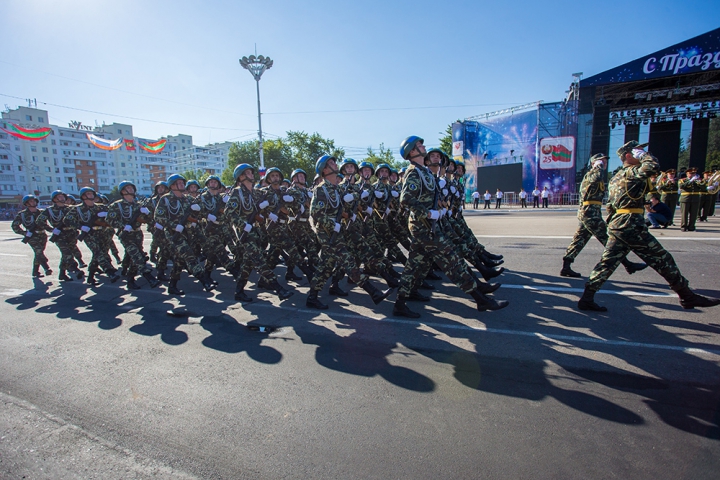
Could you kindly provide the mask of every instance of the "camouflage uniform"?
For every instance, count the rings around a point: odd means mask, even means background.
[[[661,196],[661,202],[668,206],[670,210],[670,222],[673,223],[674,217],[678,202],[679,195],[678,192],[679,187],[677,179],[670,180],[666,178],[657,184],[656,187]]]
[[[14,219],[11,225],[12,230],[16,233],[24,236],[23,242],[28,244],[32,249],[34,253],[33,266],[33,274],[38,272],[41,265],[47,273],[51,273],[48,263],[48,259],[44,253],[47,241],[47,235],[44,229],[35,222],[41,213],[41,211],[36,209],[34,213],[28,209],[24,209],[19,212]]]
[[[113,274],[117,271],[113,266],[108,251],[107,237],[104,232],[107,225],[103,219],[107,214],[108,208],[100,204],[95,204],[89,207],[83,203],[70,208],[65,218],[65,224],[81,231],[80,235],[78,239],[84,241],[87,246],[92,252],[92,257],[88,269],[88,281],[92,282],[99,267],[105,274]],[[104,216],[99,216],[100,212],[104,212]]]
[[[605,246],[608,239],[607,226],[602,216],[602,201],[605,195],[606,187],[605,183],[606,173],[603,167],[593,166],[584,176],[580,187],[581,201],[577,216],[579,222],[578,227],[570,244],[567,249],[563,259],[572,263],[593,235]]]
[[[298,185],[294,185],[287,191],[292,195],[298,197],[298,203],[303,207],[295,212],[295,217],[289,224],[290,233],[296,240],[298,248],[303,248],[309,265],[312,266],[318,263],[320,248],[317,237],[310,224],[310,207],[312,195],[312,191],[304,187]]]
[[[667,252],[648,230],[644,218],[644,203],[645,195],[650,188],[649,177],[659,174],[659,165],[656,159],[646,152],[640,159],[640,165],[624,165],[611,179],[609,187],[609,196],[607,208],[610,215],[608,222],[608,240],[600,262],[594,268],[585,287],[591,292],[598,291],[630,251],[634,252],[665,279],[674,291],[687,287],[688,282],[681,274],[671,254]]]
[[[149,222],[149,209],[141,203],[128,201],[123,198],[110,204],[108,208],[107,222],[116,229],[117,235],[125,251],[125,258],[123,262],[123,274],[128,277],[129,283],[138,273],[146,277],[151,276],[152,270],[146,262],[146,254],[143,248],[143,233],[140,224]]]
[[[197,200],[202,209],[200,213],[203,218],[201,224],[204,232],[203,236],[205,240],[204,246],[206,251],[207,259],[205,270],[209,274],[213,265],[223,267],[235,277],[239,272],[239,265],[237,265],[235,260],[231,260],[225,245],[226,234],[225,231],[229,224],[224,213],[226,203],[230,197],[223,194],[212,194],[209,190],[202,193]]]
[[[59,273],[61,280],[64,276],[66,271],[72,272],[77,274],[80,279],[83,275],[79,274],[78,265],[74,257],[75,250],[77,249],[77,232],[71,227],[64,225],[64,218],[68,211],[68,207],[62,206],[54,205],[42,211],[40,215],[36,218],[36,223],[39,229],[42,228],[52,232],[51,240],[55,239],[55,243],[61,254],[59,269]]]

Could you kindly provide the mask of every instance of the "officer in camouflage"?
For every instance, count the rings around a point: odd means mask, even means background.
[[[43,211],[36,219],[37,227],[45,230],[53,232],[49,240],[55,243],[61,253],[61,257],[59,271],[59,280],[64,281],[71,281],[72,277],[67,276],[67,272],[72,273],[79,280],[84,277],[84,273],[78,269],[78,264],[74,257],[75,251],[77,248],[77,234],[76,230],[64,224],[64,218],[68,211],[68,207],[65,206],[66,196],[62,191],[56,190],[51,195],[52,205]]]
[[[36,223],[37,218],[41,213],[38,207],[38,198],[34,195],[25,195],[21,201],[26,208],[18,212],[11,225],[12,230],[16,233],[24,236],[23,243],[27,243],[32,249],[34,254],[32,277],[40,277],[44,276],[40,272],[40,266],[42,266],[46,275],[52,274],[47,258],[44,253],[47,242],[47,235],[44,229]]]
[[[593,235],[605,246],[607,243],[608,237],[606,224],[602,216],[601,208],[606,189],[605,181],[608,156],[603,154],[594,154],[589,161],[589,169],[583,178],[580,189],[581,203],[577,215],[579,223],[578,228],[563,258],[563,266],[560,272],[560,276],[578,278],[581,274],[572,270],[571,265]],[[647,268],[647,264],[630,262],[627,258],[623,258],[622,263],[629,275]]]
[[[420,314],[412,311],[406,306],[406,300],[419,275],[426,274],[420,268],[425,262],[424,256],[428,255],[458,287],[473,297],[479,311],[501,309],[508,305],[507,301],[496,301],[479,292],[475,279],[468,269],[467,265],[457,254],[454,247],[436,225],[440,215],[437,200],[439,192],[435,176],[423,164],[426,153],[422,137],[410,136],[402,142],[400,152],[403,158],[411,162],[405,176],[399,202],[410,209],[409,225],[413,247],[416,245],[420,248],[412,248],[400,281],[400,288],[393,311],[394,315],[412,318],[419,318]]]
[[[601,259],[592,272],[578,305],[579,310],[607,311],[606,307],[596,304],[593,297],[630,251],[634,252],[663,277],[678,295],[683,308],[710,307],[720,304],[720,299],[707,298],[692,292],[688,286],[688,282],[681,274],[671,254],[667,252],[648,230],[644,218],[644,198],[650,187],[650,178],[659,173],[659,164],[654,157],[642,149],[638,141],[630,141],[616,151],[624,164],[610,181],[607,209],[610,215],[607,223],[609,237]]]

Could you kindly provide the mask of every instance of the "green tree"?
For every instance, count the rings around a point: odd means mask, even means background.
[[[440,145],[440,149],[450,156],[452,156],[452,146],[453,142],[452,137],[452,124],[449,124],[444,133],[439,133],[442,135],[439,140]],[[458,120],[454,123],[459,123],[462,121]]]
[[[368,147],[367,156],[363,161],[367,161],[376,166],[381,163],[385,163],[394,168],[399,169],[410,164],[405,160],[396,160],[396,159],[393,153],[390,149],[385,148],[382,142],[379,147],[379,151],[377,153],[370,147]]]
[[[678,171],[684,168],[687,169],[689,165],[690,153],[689,149],[686,145],[691,143],[691,135],[689,135],[686,143],[684,139],[680,138],[680,150],[678,158]]]
[[[284,175],[289,175],[295,168],[300,168],[306,171],[309,177],[307,181],[310,181],[314,175],[316,161],[321,155],[328,154],[334,156],[339,162],[344,158],[345,154],[344,148],[336,147],[334,140],[324,138],[318,133],[309,134],[301,131],[288,131],[284,140],[289,149],[292,160],[292,165],[286,173],[283,169]]]
[[[210,175],[209,173],[201,169],[195,170],[186,170],[180,174],[187,180],[196,180],[203,186],[204,182]]]
[[[249,141],[236,143],[230,147],[228,154],[228,165],[222,174],[221,178],[224,184],[229,185],[234,184],[233,171],[238,164],[247,163],[258,169],[260,164],[259,153],[259,143],[256,139]],[[292,166],[292,160],[291,151],[281,138],[276,140],[266,140],[263,145],[264,161],[266,168],[276,166],[281,169],[285,175],[289,174],[291,170],[285,171]]]
[[[706,160],[706,170],[714,170],[712,169],[720,170],[720,119],[715,118],[710,120],[709,128],[708,145]]]

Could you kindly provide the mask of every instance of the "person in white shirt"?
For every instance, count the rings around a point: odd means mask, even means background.
[[[519,191],[519,196],[521,203],[521,208],[527,208],[527,204],[526,200],[527,196],[527,192],[524,191],[524,189],[521,189],[520,193]]]
[[[500,208],[502,202],[503,194],[500,190],[501,189],[497,189],[496,196],[496,209]]]
[[[548,208],[550,192],[546,186],[541,193],[542,200],[543,204],[542,203],[542,208]]]
[[[490,202],[492,197],[488,190],[487,189],[484,195],[484,200],[485,202],[484,209],[489,209],[490,207]]]
[[[537,185],[533,191],[532,190],[533,200],[533,208],[539,208],[539,199],[541,192],[538,188],[538,186]]]
[[[479,201],[480,195],[479,191],[476,190],[472,195],[473,201],[473,208],[476,209],[478,208]]]

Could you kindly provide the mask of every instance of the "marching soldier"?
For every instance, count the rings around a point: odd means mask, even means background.
[[[112,203],[108,208],[107,222],[113,227],[125,250],[125,257],[123,275],[127,278],[127,290],[136,290],[141,288],[135,281],[135,276],[139,273],[147,280],[152,289],[161,283],[153,276],[151,267],[146,264],[146,255],[143,249],[143,234],[141,228],[141,223],[148,223],[150,211],[145,205],[136,202],[136,188],[134,184],[128,181],[122,181],[117,188],[122,198]]]
[[[11,225],[12,230],[16,233],[24,236],[23,241],[31,247],[34,253],[32,277],[44,277],[40,272],[40,266],[42,266],[46,275],[51,275],[52,271],[49,266],[47,258],[44,253],[47,242],[47,235],[44,229],[36,221],[41,212],[38,208],[38,198],[34,195],[25,195],[21,201],[26,208],[20,211],[14,219]]]
[[[260,191],[253,188],[254,182],[254,167],[248,164],[240,164],[235,167],[233,174],[235,185],[229,196],[225,209],[225,213],[236,229],[238,236],[238,243],[241,247],[243,252],[241,272],[237,279],[235,294],[235,300],[246,303],[253,301],[252,297],[248,296],[244,290],[252,270],[257,269],[260,276],[260,280],[265,287],[275,291],[282,301],[295,294],[279,284],[273,272],[267,265],[266,258],[260,244],[260,234],[257,225],[265,220],[259,213],[258,204],[262,202]]]
[[[152,237],[150,249],[150,259],[155,262],[157,273],[156,280],[163,281],[167,281],[168,277],[164,274],[167,268],[167,264],[171,254],[170,247],[164,233],[164,227],[159,223],[154,221],[154,215],[159,199],[170,191],[166,181],[158,181],[154,187],[154,194],[146,204],[146,206],[150,212],[149,218],[153,218],[153,221],[148,222],[148,231]]]
[[[688,281],[681,274],[671,254],[667,252],[647,228],[644,217],[644,201],[648,188],[648,179],[659,172],[659,164],[653,156],[644,151],[638,141],[630,141],[616,151],[624,164],[610,181],[607,209],[610,215],[608,222],[608,240],[600,261],[593,270],[578,305],[579,310],[607,311],[606,307],[597,304],[594,300],[594,295],[611,275],[630,251],[634,252],[665,279],[680,298],[681,305],[686,309],[697,307],[710,307],[720,304],[720,299],[707,298],[694,293],[688,286]]]
[[[229,197],[223,194],[223,186],[221,180],[218,176],[212,175],[205,180],[205,191],[197,198],[197,202],[201,207],[200,216],[201,214],[205,242],[204,247],[207,253],[207,259],[205,267],[206,276],[210,277],[213,266],[221,266],[235,277],[239,276],[240,268],[237,260],[231,260],[226,249],[226,234],[225,230],[229,225],[224,214],[225,204]]]
[[[423,138],[412,135],[402,142],[400,152],[403,158],[411,162],[404,179],[400,202],[410,209],[409,227],[412,237],[412,248],[400,281],[400,289],[392,314],[418,319],[421,315],[412,311],[406,306],[406,300],[419,275],[426,274],[419,268],[424,264],[426,256],[439,265],[447,276],[458,286],[475,299],[478,310],[497,310],[508,306],[508,301],[496,301],[487,297],[478,290],[476,280],[469,271],[466,264],[456,253],[454,247],[437,227],[437,221],[440,217],[438,206],[438,196],[440,192],[434,175],[422,163],[426,155]]]
[[[381,291],[372,285],[367,274],[361,273],[353,255],[349,252],[342,230],[342,221],[350,218],[352,213],[345,208],[355,206],[358,199],[358,194],[349,192],[343,194],[338,186],[340,179],[335,157],[324,155],[316,161],[316,172],[323,180],[315,189],[311,203],[311,215],[313,219],[315,229],[322,251],[321,260],[315,275],[312,280],[308,297],[306,303],[306,307],[325,310],[329,307],[318,299],[318,294],[336,269],[340,267],[346,272],[351,281],[359,286],[370,295],[374,304],[378,304],[390,295],[392,289]]]
[[[583,178],[580,189],[581,202],[577,215],[579,223],[578,228],[563,258],[563,266],[560,272],[560,276],[578,278],[581,274],[572,270],[571,265],[593,235],[605,246],[608,240],[607,226],[602,216],[601,208],[606,189],[605,182],[606,172],[605,168],[608,156],[603,154],[594,154],[590,160],[590,169]],[[630,275],[646,268],[647,264],[630,262],[627,258],[623,258],[621,262]]]
[[[306,187],[306,183],[307,173],[301,169],[296,169],[290,174],[291,186],[288,190],[291,194],[295,194],[299,196],[300,211],[296,213],[294,220],[289,225],[291,233],[297,241],[298,247],[304,248],[308,264],[312,267],[318,263],[320,250],[316,235],[309,222],[310,214],[310,206],[312,195],[312,191]]]
[[[62,191],[56,190],[51,195],[51,199],[52,205],[46,209],[37,217],[36,222],[39,228],[43,228],[53,233],[49,240],[56,244],[61,253],[61,257],[59,269],[59,280],[64,281],[70,281],[73,279],[67,275],[67,271],[71,273],[79,280],[84,277],[84,272],[80,271],[77,262],[74,257],[75,250],[77,249],[77,231],[71,227],[65,226],[64,220],[69,208],[65,206],[66,196]]]
[[[118,271],[112,264],[108,251],[107,241],[104,232],[107,225],[105,219],[108,214],[107,207],[96,203],[97,193],[91,187],[84,187],[79,192],[82,203],[70,209],[65,219],[65,224],[79,231],[78,241],[84,241],[93,254],[88,267],[87,284],[96,285],[95,275],[101,270],[110,277],[111,284],[117,282],[120,278]]]
[[[161,197],[156,206],[154,217],[155,221],[161,226],[170,247],[173,263],[168,290],[169,294],[184,296],[184,292],[177,285],[181,276],[183,265],[198,280],[206,291],[210,292],[214,289],[214,285],[207,275],[202,264],[196,255],[190,243],[190,235],[187,230],[197,227],[197,216],[201,209],[200,205],[194,202],[191,196],[185,194],[185,179],[182,175],[174,174],[169,177],[167,181],[170,192]]]

